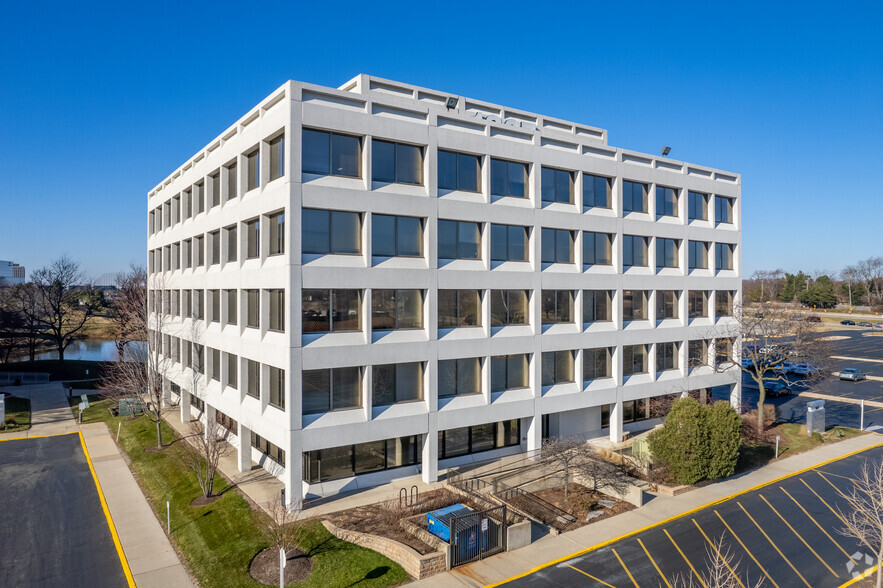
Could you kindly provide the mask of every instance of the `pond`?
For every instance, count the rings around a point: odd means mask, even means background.
[[[117,361],[119,357],[115,342],[110,340],[96,339],[87,339],[71,343],[65,351],[65,360]],[[36,360],[47,360],[58,359],[58,354],[55,350],[51,351],[38,352],[35,357]],[[127,345],[127,356],[133,346],[138,350],[143,351],[146,342],[132,342]],[[26,354],[11,361],[28,361],[28,356]]]

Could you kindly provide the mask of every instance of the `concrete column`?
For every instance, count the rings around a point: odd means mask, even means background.
[[[241,472],[248,472],[252,469],[251,448],[251,430],[239,423],[238,429],[239,445],[237,451],[238,470]]]
[[[216,418],[216,409],[207,403],[205,405],[205,420],[204,433],[207,439],[209,433],[210,427],[210,423],[214,422]]]
[[[623,441],[623,412],[622,398],[618,398],[616,403],[611,405],[609,434],[611,443],[617,444]]]
[[[422,464],[421,473],[422,481],[428,484],[438,481],[438,436],[436,427],[430,427],[428,433],[422,436]]]
[[[741,411],[742,397],[741,390],[742,386],[741,379],[741,373],[739,373],[739,380],[730,386],[730,403],[733,408],[737,411]]]
[[[526,419],[527,423],[525,434],[526,434],[527,451],[529,455],[536,455],[542,447],[542,415],[536,412],[535,412],[534,416]]]
[[[191,410],[190,393],[182,388],[179,405],[180,411],[180,418],[181,422],[185,424],[190,422],[191,418]]]
[[[303,488],[302,461],[300,453],[296,455],[286,454],[286,466],[283,476],[283,480],[285,487],[286,501],[286,505],[290,506],[295,502],[304,498]]]
[[[171,404],[171,392],[170,381],[164,378],[163,377],[162,388],[162,403],[163,407],[169,407]]]

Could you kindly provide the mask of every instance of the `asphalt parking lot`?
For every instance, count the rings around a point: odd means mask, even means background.
[[[779,419],[785,422],[805,423],[806,403],[813,398],[798,395],[802,392],[814,392],[831,397],[842,398],[845,402],[838,402],[832,398],[826,399],[826,426],[840,425],[859,428],[861,420],[861,408],[857,401],[863,400],[883,403],[883,339],[880,330],[853,329],[827,332],[827,336],[846,338],[832,341],[832,356],[829,361],[832,373],[848,367],[859,368],[868,375],[868,379],[859,382],[841,381],[835,376],[830,376],[808,388],[800,377],[788,376],[794,393],[791,397],[767,398],[767,402],[779,406]],[[865,405],[865,429],[883,431],[883,407]],[[757,390],[752,380],[743,373],[743,401],[753,405],[757,402]]]
[[[63,586],[68,587],[122,587],[128,584],[93,477],[78,434],[67,434],[47,437],[34,437],[0,442],[0,507],[3,511],[0,521],[0,586],[29,587]]]
[[[836,530],[842,526],[839,511],[850,506],[844,496],[864,461],[883,459],[883,448],[879,446],[790,476],[658,525],[563,561],[559,561],[504,584],[515,588],[571,585],[620,587],[657,586],[673,587],[676,577],[703,586],[700,576],[707,573],[718,543],[731,554],[734,574],[743,588],[762,580],[764,585],[778,588],[797,587],[816,588],[839,587],[852,579],[852,572],[863,572],[873,561],[858,541],[840,535]]]

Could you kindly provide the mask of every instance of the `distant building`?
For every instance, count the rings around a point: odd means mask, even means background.
[[[25,284],[25,267],[11,261],[0,260],[0,284],[5,285]]]

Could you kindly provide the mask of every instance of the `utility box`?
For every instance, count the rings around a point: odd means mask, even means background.
[[[446,542],[450,542],[450,521],[452,517],[459,516],[472,512],[472,509],[462,504],[457,504],[427,513],[427,525],[430,532]]]
[[[814,400],[807,403],[807,416],[806,425],[807,435],[811,435],[814,433],[825,433],[825,401],[820,399],[818,400]]]
[[[118,416],[134,416],[143,412],[140,400],[138,397],[127,397],[119,399],[118,411],[119,409]]]

